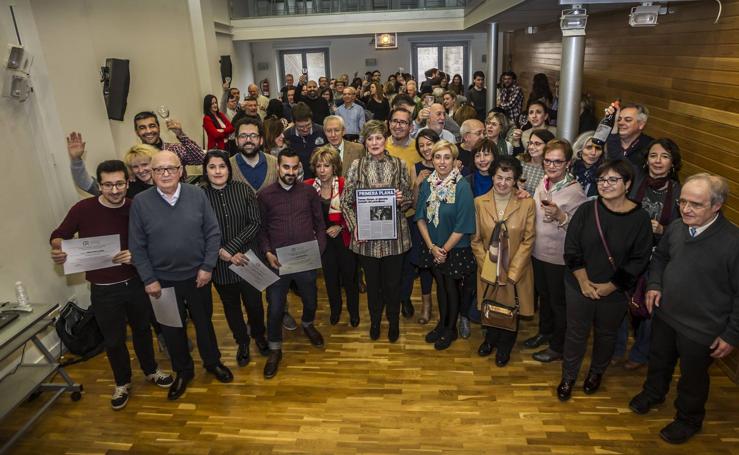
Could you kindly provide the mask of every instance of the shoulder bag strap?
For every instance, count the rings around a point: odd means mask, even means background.
[[[613,257],[607,243],[600,223],[598,205],[598,200],[594,200],[594,209],[596,225],[599,235],[608,258],[608,260],[615,272],[617,268]]]

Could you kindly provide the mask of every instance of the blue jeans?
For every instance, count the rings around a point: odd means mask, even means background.
[[[628,360],[636,363],[647,364],[650,345],[651,329],[652,319],[641,320],[634,336],[634,342],[628,355]],[[625,354],[628,340],[629,330],[631,326],[630,321],[630,317],[628,314],[623,320],[618,332],[616,347],[614,354],[614,358],[620,358]]]
[[[268,309],[267,336],[270,349],[281,349],[282,341],[282,321],[285,310],[287,296],[291,282],[295,283],[303,304],[302,325],[306,326],[312,324],[315,318],[317,306],[317,288],[316,284],[317,270],[311,270],[282,276],[281,278],[267,288]]]

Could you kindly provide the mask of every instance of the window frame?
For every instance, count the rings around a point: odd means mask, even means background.
[[[437,48],[437,60],[439,63],[439,69],[443,71],[444,62],[443,61],[443,47],[459,46],[463,46],[463,71],[461,75],[464,87],[466,87],[472,82],[469,82],[470,76],[470,42],[466,40],[434,41],[427,41],[412,42],[411,46],[411,67],[412,75],[417,78],[419,84],[425,80],[424,74],[419,73],[418,64],[418,48],[426,48],[433,47]],[[450,74],[450,82],[454,74]]]
[[[326,70],[325,76],[330,79],[331,78],[330,57],[329,47],[318,47],[316,48],[306,48],[284,49],[278,50],[278,58],[279,72],[278,79],[280,82],[280,87],[284,87],[285,83],[284,79],[286,74],[284,62],[284,54],[301,54],[302,68],[307,68],[307,54],[321,52],[324,54],[324,63]],[[294,78],[296,85],[297,85],[300,74],[293,74]]]

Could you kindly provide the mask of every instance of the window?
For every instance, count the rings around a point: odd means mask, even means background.
[[[460,74],[466,87],[468,80],[468,76],[467,71],[469,59],[469,46],[467,42],[448,42],[443,44],[425,43],[414,43],[412,46],[412,72],[417,81],[421,82],[425,80],[424,72],[431,68],[438,68],[449,75],[450,79],[456,74]]]
[[[285,74],[293,74],[296,85],[300,75],[306,71],[310,80],[317,80],[321,75],[330,78],[329,53],[329,48],[320,48],[318,49],[307,49],[285,50],[279,51],[280,74],[280,85],[283,86],[285,82],[284,79]]]

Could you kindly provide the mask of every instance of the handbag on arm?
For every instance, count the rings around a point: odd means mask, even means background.
[[[486,326],[493,327],[509,331],[516,331],[520,307],[518,294],[516,285],[514,283],[514,306],[509,305],[495,300],[502,281],[507,281],[507,273],[508,251],[507,244],[508,238],[505,220],[497,222],[492,234],[488,251],[486,252],[481,273],[481,279],[487,282],[481,305],[481,324]],[[494,287],[491,298],[486,298],[491,283]]]
[[[495,298],[500,287],[498,283],[494,284],[493,295],[489,298],[485,298],[489,290],[490,284],[487,285],[483,294],[484,299],[481,305],[481,324],[485,326],[492,327],[509,331],[517,332],[517,325],[520,307],[519,302],[519,298],[516,285],[513,285],[515,302],[513,306],[508,305],[498,301]]]

